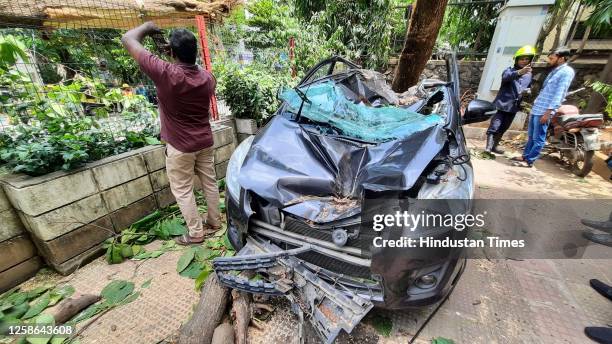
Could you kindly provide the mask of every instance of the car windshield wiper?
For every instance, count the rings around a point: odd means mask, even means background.
[[[300,122],[299,121],[304,104],[304,103],[308,102],[306,103],[312,104],[312,103],[308,98],[306,94],[296,86],[294,89],[298,95],[302,100],[301,104],[296,117],[296,122]]]

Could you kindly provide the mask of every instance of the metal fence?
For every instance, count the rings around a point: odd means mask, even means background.
[[[163,28],[186,27],[198,34],[194,13],[203,13],[164,5],[151,5],[147,8],[139,7],[137,1],[103,0],[74,0],[70,1],[42,0],[10,1],[0,0],[0,131],[13,124],[25,123],[36,116],[38,111],[48,111],[44,107],[55,107],[59,115],[78,116],[97,116],[101,117],[116,116],[127,110],[134,101],[124,101],[131,96],[142,95],[150,105],[156,106],[155,88],[149,79],[143,75],[136,64],[121,45],[120,38],[125,31],[151,19]],[[228,9],[213,7],[224,1],[212,1],[209,9],[211,13]],[[145,45],[152,48],[154,44],[146,38]]]

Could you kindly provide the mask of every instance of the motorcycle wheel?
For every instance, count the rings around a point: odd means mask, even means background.
[[[593,157],[595,151],[591,150],[588,151],[584,151],[584,155],[582,159],[578,161],[573,164],[573,173],[580,177],[585,177],[589,174],[592,169],[593,165]]]

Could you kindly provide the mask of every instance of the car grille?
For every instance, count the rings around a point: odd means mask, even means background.
[[[291,218],[287,218],[285,225],[284,230],[306,236],[312,238],[329,242],[332,242],[332,238],[331,233],[334,228],[328,227],[315,228],[308,225],[308,224],[296,219]],[[354,239],[349,238],[347,242],[347,246],[354,247],[361,249],[364,254],[364,258],[369,258],[370,247],[375,236],[362,233],[359,233],[358,237]],[[354,231],[360,229],[360,224],[343,227],[349,234]]]
[[[338,259],[330,257],[320,253],[310,251],[297,255],[298,258],[315,265],[333,272],[347,276],[363,278],[367,279],[371,278],[371,273],[369,268],[344,262]]]
[[[297,257],[305,261],[336,273],[361,278],[371,278],[371,272],[369,268],[349,263],[343,261],[314,251],[299,254]],[[286,219],[284,230],[290,232],[316,239],[325,241],[332,242],[332,238],[331,233],[334,228],[330,227],[312,227],[301,221],[290,217]],[[371,237],[360,234],[358,238],[352,239],[348,238],[347,246],[359,248],[364,252],[363,258],[369,258],[369,253],[370,245],[372,241]],[[349,233],[359,229],[359,224],[343,227]]]

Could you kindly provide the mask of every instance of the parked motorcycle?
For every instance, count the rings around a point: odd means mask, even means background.
[[[562,159],[567,160],[572,168],[572,172],[580,177],[585,177],[591,170],[593,166],[593,159],[595,151],[600,150],[599,132],[598,128],[604,123],[602,114],[580,114],[578,107],[571,105],[562,105],[557,111],[551,121],[551,125],[548,134],[549,147],[559,152]]]

